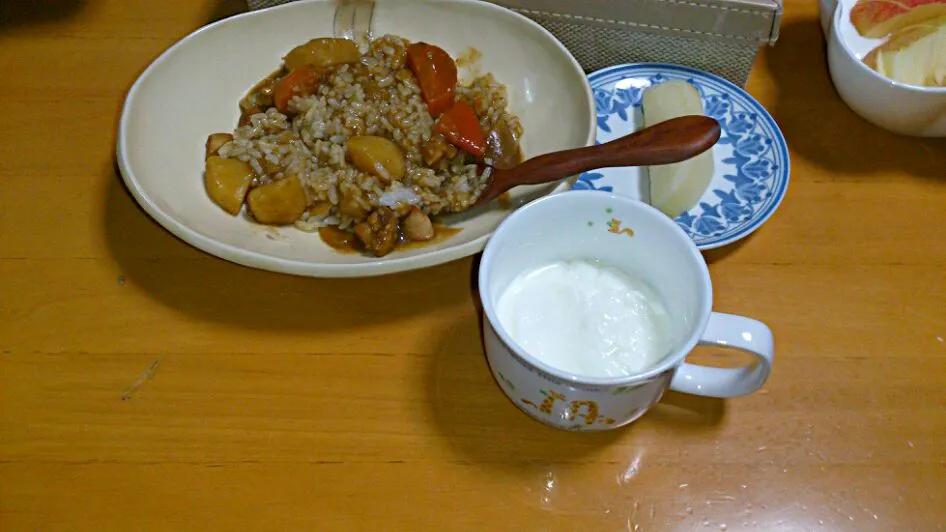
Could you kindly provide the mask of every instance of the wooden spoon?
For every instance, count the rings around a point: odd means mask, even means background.
[[[528,160],[512,168],[503,170],[491,168],[490,182],[473,205],[479,205],[487,202],[513,187],[521,185],[534,185],[557,181],[589,170],[613,167],[662,165],[683,161],[698,155],[716,144],[721,134],[720,125],[715,119],[700,115],[687,115],[662,122],[609,142],[603,144],[549,153]]]

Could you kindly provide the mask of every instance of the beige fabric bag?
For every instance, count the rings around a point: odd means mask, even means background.
[[[611,65],[635,62],[667,62],[689,66],[717,74],[740,85],[745,84],[760,46],[764,44],[774,44],[777,38],[782,9],[781,0],[489,0],[528,16],[542,25],[566,45],[586,71],[591,72]],[[263,8],[295,0],[247,0],[251,9]]]

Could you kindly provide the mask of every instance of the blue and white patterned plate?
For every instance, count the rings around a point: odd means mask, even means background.
[[[707,191],[695,207],[675,219],[679,226],[690,235],[700,249],[710,249],[729,244],[746,236],[763,224],[777,208],[786,192],[790,173],[789,155],[784,137],[770,114],[751,96],[741,88],[715,75],[683,66],[654,63],[640,63],[614,66],[592,73],[589,77],[597,109],[597,143],[603,143],[631,133],[643,124],[640,107],[643,89],[670,79],[683,79],[697,87],[703,99],[705,113],[718,120],[722,128],[721,140],[713,147],[715,174]],[[650,200],[646,168],[628,167],[598,170],[582,174],[573,186],[573,190],[604,190],[626,195],[645,201]]]

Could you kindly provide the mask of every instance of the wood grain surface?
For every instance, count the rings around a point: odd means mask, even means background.
[[[781,125],[792,150],[792,181],[780,210],[753,237],[708,254],[719,311],[749,315],[769,323],[776,337],[776,366],[765,389],[749,397],[721,402],[669,394],[661,405],[629,428],[602,434],[561,433],[530,420],[505,399],[486,369],[471,286],[475,257],[412,273],[361,280],[317,280],[268,273],[230,264],[192,248],[163,230],[139,209],[119,180],[114,163],[115,130],[124,94],[149,61],[188,32],[242,8],[238,1],[5,0],[0,6],[0,88],[4,103],[0,159],[0,530],[730,530],[923,531],[943,529],[946,512],[946,141],[898,137],[867,124],[842,104],[829,82],[815,1],[787,0],[779,44],[763,50],[747,86]]]

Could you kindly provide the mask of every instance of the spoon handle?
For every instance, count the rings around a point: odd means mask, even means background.
[[[613,167],[663,165],[683,161],[695,156],[712,147],[719,140],[721,132],[719,124],[715,119],[700,115],[687,115],[662,122],[604,144],[555,152],[529,159],[508,172],[509,179],[514,180],[516,185],[539,184],[560,179],[594,169]]]

